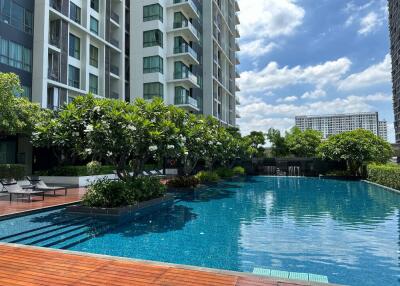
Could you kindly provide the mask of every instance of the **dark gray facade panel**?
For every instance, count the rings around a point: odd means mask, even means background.
[[[389,23],[391,42],[392,69],[393,91],[393,103],[395,122],[394,121],[396,137],[396,142],[400,144],[400,4],[398,0],[389,0]]]

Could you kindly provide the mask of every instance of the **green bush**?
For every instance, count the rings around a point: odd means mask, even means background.
[[[243,176],[247,173],[246,172],[244,168],[240,166],[237,166],[232,169],[234,170],[232,170],[235,176]]]
[[[195,177],[202,183],[218,182],[220,179],[219,175],[215,172],[209,171],[200,171]]]
[[[45,176],[82,176],[101,175],[112,174],[116,167],[112,166],[101,166],[97,169],[96,174],[90,174],[87,166],[60,166],[52,169],[43,171],[39,171],[35,173],[36,175]]]
[[[166,188],[157,178],[142,177],[140,178],[136,178],[126,182],[125,181],[121,181],[102,179],[95,182],[88,188],[88,192],[83,196],[83,205],[91,207],[113,208],[134,205],[139,202],[145,201],[161,197],[165,194]]]
[[[215,171],[219,177],[224,179],[231,178],[235,175],[234,174],[233,170],[228,168],[222,167],[220,168],[219,168]]]
[[[91,161],[86,165],[87,169],[87,173],[90,175],[95,175],[101,173],[101,168],[102,166],[100,162],[96,161]]]
[[[190,177],[182,176],[178,176],[180,177],[176,177],[168,181],[167,185],[169,186],[167,187],[178,188],[193,188],[200,184],[200,180],[194,176],[188,176]]]
[[[0,179],[22,179],[25,175],[25,167],[24,165],[14,164],[0,164]]]
[[[385,186],[399,190],[400,190],[400,166],[392,164],[380,165],[372,164],[368,166],[368,180]]]

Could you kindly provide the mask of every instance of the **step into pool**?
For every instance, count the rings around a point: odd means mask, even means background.
[[[14,243],[140,259],[246,272],[262,269],[295,276],[308,278],[329,277],[329,283],[359,286],[372,285],[400,285],[400,196],[383,188],[363,182],[350,182],[309,178],[249,177],[202,188],[197,192],[177,194],[174,207],[160,210],[120,226],[107,220],[67,214],[63,208],[0,221],[0,241]]]

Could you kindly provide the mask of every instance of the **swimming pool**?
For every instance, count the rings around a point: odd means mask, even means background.
[[[0,241],[11,242],[101,254],[231,270],[249,272],[256,268],[262,268],[327,275],[331,283],[354,285],[400,285],[400,195],[363,182],[349,182],[308,178],[249,177],[244,179],[226,182],[189,194],[178,195],[174,207],[148,215],[126,225],[118,226],[106,221],[68,215],[61,209],[38,213],[27,216],[0,221]]]

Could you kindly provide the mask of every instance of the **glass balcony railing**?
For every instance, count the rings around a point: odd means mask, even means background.
[[[198,38],[200,38],[200,34],[199,32],[194,26],[191,22],[187,21],[183,21],[181,22],[174,22],[173,24],[173,28],[176,29],[187,28]]]
[[[173,0],[173,4],[188,3],[191,7],[197,14],[198,15],[202,14],[200,13],[200,9],[198,9],[198,7],[194,4],[193,0]]]
[[[193,48],[186,44],[183,44],[179,46],[174,48],[174,54],[188,53],[193,56],[197,61],[198,59],[198,55],[197,53]]]
[[[188,105],[192,106],[196,108],[198,108],[198,104],[197,100],[190,96],[183,90],[181,93],[175,94],[175,105]]]
[[[188,71],[186,72],[175,72],[174,75],[174,79],[187,79],[191,81],[195,84],[198,85],[198,80],[197,76],[192,73],[193,72]]]
[[[110,72],[115,75],[119,76],[119,67],[114,65],[111,65],[110,68]]]
[[[115,21],[115,22],[119,24],[119,15],[117,13],[113,12],[111,12],[110,18]]]

